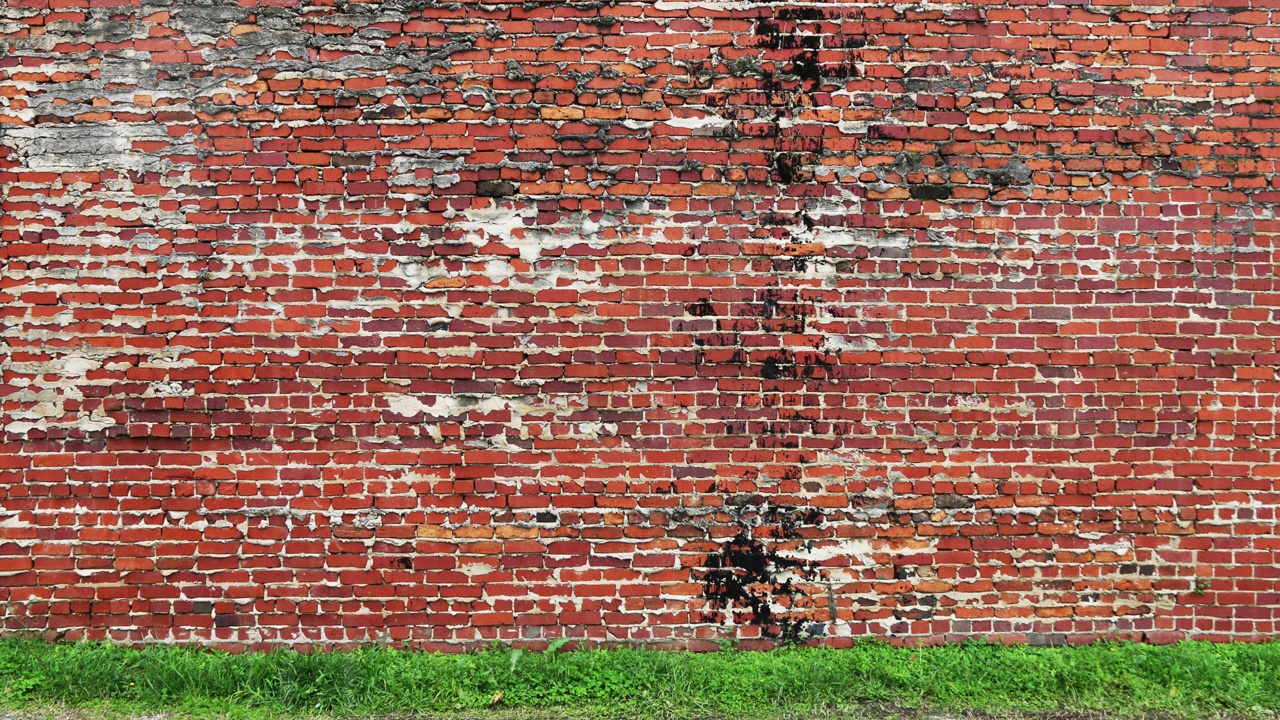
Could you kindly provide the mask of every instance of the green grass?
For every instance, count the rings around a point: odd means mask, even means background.
[[[911,650],[868,641],[846,650],[795,648],[764,652],[679,653],[632,649],[533,652],[500,648],[457,656],[373,647],[350,651],[306,654],[288,651],[236,655],[202,649],[151,646],[140,650],[93,643],[53,644],[9,637],[0,641],[0,709],[52,714],[55,708],[85,708],[135,714],[165,712],[194,717],[297,717],[302,716],[481,715],[495,712],[602,717],[688,718],[705,717],[760,718],[842,714],[875,715],[927,712],[1042,715],[1074,714],[1126,716],[1276,718],[1280,705],[1280,643],[1218,645],[1189,642],[1167,646],[1109,643],[1070,647],[1032,647],[969,643]]]

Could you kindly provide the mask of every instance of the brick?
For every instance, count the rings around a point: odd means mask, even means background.
[[[124,41],[31,2],[0,16],[45,31],[38,48],[16,30],[1,36],[0,176],[4,382],[0,389],[0,564],[9,630],[62,630],[125,642],[196,642],[245,647],[394,638],[441,650],[519,637],[520,627],[548,626],[547,635],[702,646],[726,625],[754,647],[768,647],[786,627],[820,628],[831,645],[868,633],[910,643],[992,636],[1050,645],[1130,632],[1154,642],[1271,638],[1276,632],[1278,465],[1270,460],[1278,388],[1276,223],[1257,208],[1273,204],[1272,86],[1238,69],[1276,50],[1263,0],[1176,15],[1130,5],[1115,14],[993,3],[943,10],[837,0],[797,13],[785,3],[655,10],[651,2],[620,0],[611,25],[527,4],[486,5],[483,27],[466,4],[403,17],[375,7],[331,25],[278,2],[268,30],[252,14],[196,19],[166,12],[132,14]],[[75,90],[104,52],[140,52],[178,75],[198,71],[214,49],[220,64],[200,97],[153,93],[154,79],[118,71],[101,98]],[[261,33],[287,29],[362,37],[361,45],[299,61],[261,55]],[[742,592],[784,607],[772,625],[723,588],[724,570],[761,563],[771,578]],[[415,47],[413,67],[385,65]]]

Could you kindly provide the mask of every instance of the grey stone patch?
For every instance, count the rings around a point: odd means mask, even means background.
[[[172,11],[174,19],[169,23],[172,27],[184,31],[193,45],[212,44],[222,37],[229,35],[230,28],[245,21],[249,14],[248,10],[237,4],[223,2],[206,4],[182,3],[175,6]]]
[[[940,494],[935,496],[934,501],[935,507],[945,509],[956,509],[969,508],[974,506],[974,501],[970,498],[961,495],[953,494]]]
[[[89,19],[84,23],[62,22],[51,23],[48,30],[60,34],[77,35],[83,38],[92,38],[94,43],[121,43],[131,39],[143,32],[141,24],[131,20],[120,20],[112,19],[112,14],[118,14],[115,8],[91,9]]]
[[[480,181],[477,185],[476,195],[487,197],[506,197],[516,194],[516,187],[513,183],[505,181]]]
[[[1005,166],[1004,173],[1016,184],[1026,184],[1031,180],[1032,172],[1028,165],[1023,160],[1013,159]]]
[[[392,188],[419,187],[431,187],[448,188],[457,182],[460,177],[459,173],[466,165],[466,156],[470,151],[464,148],[449,152],[431,151],[409,151],[402,155],[393,159],[391,163],[391,176],[388,181]],[[433,170],[432,178],[419,178],[417,172],[420,168]]]
[[[1031,646],[1061,646],[1067,644],[1066,634],[1060,633],[1027,633],[1026,638],[1027,644]]]
[[[427,76],[433,70],[440,68],[447,69],[451,67],[450,59],[452,55],[472,49],[476,38],[468,37],[463,40],[457,40],[437,49],[425,49],[399,47],[389,50],[383,47],[353,47],[349,44],[330,43],[340,49],[356,53],[339,59],[321,63],[287,63],[308,69],[320,69],[340,73],[349,73],[354,71],[385,72],[400,67],[409,68],[409,77],[400,79],[409,79],[416,75]]]
[[[135,149],[133,143],[139,141],[170,141],[165,127],[154,125],[98,124],[94,125],[51,125],[8,129],[0,138],[0,143],[16,150],[26,168],[43,170],[99,168],[123,170],[161,170],[165,161],[154,153]]]
[[[950,199],[952,195],[952,190],[950,186],[945,184],[920,184],[912,185],[909,190],[910,196],[914,199],[927,200],[943,200]]]

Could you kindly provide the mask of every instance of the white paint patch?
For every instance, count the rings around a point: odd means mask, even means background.
[[[143,218],[147,208],[138,207],[122,208],[117,207],[111,208],[98,205],[85,209],[82,214],[88,216],[119,219],[129,222],[135,222]]]
[[[357,516],[351,525],[359,529],[372,529],[381,526],[383,523],[382,518],[383,510],[375,509]]]
[[[616,242],[633,242],[641,235],[659,235],[668,226],[670,211],[651,210],[648,201],[631,202],[626,209],[618,213],[589,214],[579,213],[563,218],[553,225],[534,225],[538,212],[536,206],[507,203],[464,211],[450,218],[452,225],[464,231],[463,241],[480,247],[494,241],[517,251],[521,259],[532,266],[550,250],[564,250],[583,244],[595,249],[603,249]],[[654,220],[646,224],[642,233],[638,228],[626,226],[631,215],[654,215]],[[485,270],[506,274],[494,264]],[[546,278],[546,273],[540,273],[539,278]]]
[[[88,413],[80,412],[74,426],[85,432],[91,432],[100,431],[117,424],[115,420],[107,415],[103,409],[99,407]]]
[[[101,368],[101,362],[86,357],[73,355],[61,358],[52,363],[52,371],[66,378],[84,378],[89,371]]]
[[[857,135],[866,133],[871,125],[870,121],[851,121],[841,120],[836,124],[841,133],[848,135]]]
[[[591,421],[576,424],[573,436],[580,439],[598,440],[601,435],[610,436],[616,434],[617,430],[617,425],[613,423],[603,423],[599,421]]]
[[[710,114],[702,117],[673,117],[665,121],[665,124],[678,128],[694,130],[711,129],[720,129],[728,126],[732,124],[729,120],[714,114]]]
[[[799,549],[790,554],[795,558],[807,562],[822,562],[836,558],[848,558],[850,566],[859,567],[869,567],[875,564],[873,556],[873,546],[871,540],[860,538],[850,538],[836,541],[817,541],[812,543],[812,547]]]
[[[8,413],[9,422],[5,425],[6,432],[23,435],[33,430],[47,431],[50,427],[67,427],[89,432],[98,431],[117,424],[100,407],[91,411],[81,408],[73,418],[67,418],[66,400],[83,400],[84,396],[81,386],[95,383],[86,378],[89,373],[102,367],[102,361],[83,352],[71,354],[43,362],[4,362],[4,368],[22,377],[12,383],[22,388],[10,397],[15,403],[32,405],[26,408]]]
[[[812,227],[796,227],[791,233],[793,242],[804,244],[819,244],[828,249],[890,248],[905,249],[909,247],[910,239],[907,235],[873,228],[850,228],[840,224],[845,218],[862,213],[862,199],[849,191],[842,189],[839,197],[817,199],[805,204],[804,215],[812,221]],[[806,259],[806,265],[814,267],[814,275],[835,277],[837,273],[835,264],[822,262],[821,258]]]
[[[527,230],[523,237],[511,237],[503,241],[504,244],[518,251],[521,258],[529,264],[535,263],[542,255],[545,250],[566,249],[581,244],[598,247],[591,233],[585,232],[581,224],[576,228],[552,226],[546,229]]]
[[[462,213],[463,220],[455,221],[467,234],[463,240],[480,246],[489,241],[496,241],[519,250],[521,258],[532,264],[539,256],[538,247],[514,236],[517,230],[527,230],[529,222],[537,217],[537,208],[532,206],[517,208],[497,206],[468,210]]]
[[[468,577],[473,577],[492,573],[496,571],[497,567],[488,563],[482,562],[471,562],[459,566],[458,571]]]
[[[823,351],[831,353],[852,352],[864,352],[872,349],[875,347],[874,343],[865,338],[840,335],[825,335],[823,339]]]
[[[394,414],[409,420],[421,418],[423,431],[438,441],[443,438],[439,424],[428,421],[454,417],[465,428],[471,423],[466,416],[473,412],[484,414],[501,411],[509,411],[510,417],[501,424],[518,432],[521,439],[528,439],[533,434],[526,418],[542,424],[539,437],[551,438],[550,422],[588,409],[587,397],[583,395],[561,396],[526,395],[466,394],[417,396],[400,394],[387,396],[387,408]],[[595,440],[617,432],[617,424],[594,421],[587,421],[571,424],[571,435],[586,440]],[[486,447],[506,447],[506,436],[480,438],[470,441]]]
[[[394,276],[404,280],[409,287],[415,290],[428,280],[425,267],[422,263],[414,262],[401,262],[396,265],[392,272]]]
[[[487,412],[504,409],[507,405],[497,396],[477,396],[439,395],[430,397],[431,403],[426,403],[416,397],[404,395],[390,397],[388,407],[393,413],[409,418],[421,415],[436,418],[444,418],[459,415],[472,410]]]
[[[184,386],[181,382],[156,381],[151,383],[143,397],[188,397],[194,394],[193,390]]]
[[[1126,556],[1133,551],[1133,545],[1128,539],[1121,539],[1108,543],[1090,543],[1089,548],[1090,552],[1096,553],[1103,552],[1109,552],[1119,556]]]
[[[817,462],[820,464],[843,465],[864,465],[868,463],[868,457],[865,452],[854,449],[849,450],[831,451],[822,451],[818,453]]]
[[[465,164],[466,158],[436,153],[431,153],[424,157],[409,155],[394,158],[391,163],[391,177],[389,181],[393,188],[418,187],[430,187],[447,188],[457,183],[460,179],[458,172]]]
[[[489,260],[485,265],[483,274],[491,281],[495,283],[500,283],[509,279],[515,275],[515,271],[508,262],[501,260]]]
[[[745,0],[695,0],[689,1],[667,0],[658,0],[654,5],[655,9],[664,11],[696,9],[717,10],[744,10],[767,6],[770,2],[764,2]]]

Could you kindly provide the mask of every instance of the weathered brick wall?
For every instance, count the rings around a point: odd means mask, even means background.
[[[594,2],[7,0],[0,9],[0,189],[3,193],[0,364],[0,599],[5,627],[132,641],[282,642],[408,640],[431,646],[570,637],[709,645],[716,636],[946,639],[992,635],[1043,642],[1100,636],[1253,638],[1277,631],[1277,565],[1277,186],[1280,0],[1189,0],[1142,6],[1109,0],[962,3]]]

